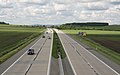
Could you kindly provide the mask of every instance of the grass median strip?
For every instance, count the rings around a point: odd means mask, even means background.
[[[62,59],[66,57],[66,55],[64,51],[63,47],[59,38],[56,32],[54,30],[53,37],[53,43],[52,56],[57,59],[58,57],[58,52],[62,53],[61,54],[61,57]]]

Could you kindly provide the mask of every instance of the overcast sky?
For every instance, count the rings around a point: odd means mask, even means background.
[[[0,0],[0,21],[4,21],[13,24],[59,24],[71,22],[107,22],[111,24],[120,24],[120,0]]]

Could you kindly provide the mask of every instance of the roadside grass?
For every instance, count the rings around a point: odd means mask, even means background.
[[[2,25],[0,25],[0,44],[1,42],[0,47],[0,64],[2,63],[9,58],[22,49],[37,38],[41,34],[45,31],[45,27],[44,29],[36,28],[23,27],[25,26],[21,27],[23,28],[16,26]]]
[[[100,31],[100,32],[97,30],[75,30],[77,31],[73,30],[63,30],[64,32],[71,35],[74,39],[79,41],[87,45],[92,48],[94,49],[92,50],[94,50],[108,58],[113,61],[120,65],[120,54],[112,50],[110,50],[110,49],[103,46],[98,43],[97,43],[92,40],[88,38],[87,37],[91,36],[96,34],[100,36],[101,33],[102,35],[103,37],[106,33],[107,34],[111,35],[113,37],[104,37],[107,39],[108,38],[113,40],[120,40],[118,37],[120,36],[117,36],[117,39],[114,37],[113,36],[116,35],[120,35],[120,32],[116,31]],[[88,36],[86,37],[83,37],[77,35],[77,33],[80,31],[87,32],[88,34]]]
[[[63,59],[67,56],[66,55],[60,40],[56,32],[54,30],[54,32],[53,35],[54,33],[53,38],[53,45],[52,56],[57,59],[58,57],[58,50],[60,50],[62,60]]]
[[[34,38],[32,40],[32,38],[23,42],[22,42],[18,44],[16,45],[18,46],[15,46],[10,49],[12,51],[7,52],[8,51],[4,51],[6,52],[8,53],[4,53],[3,56],[0,57],[0,65],[2,63],[12,56],[25,47],[37,38],[38,37]],[[12,50],[12,49],[13,49],[14,50]]]
[[[53,43],[52,52],[52,56],[57,59],[58,57],[57,45],[57,41],[56,38],[57,40],[57,36],[54,30],[53,35]]]

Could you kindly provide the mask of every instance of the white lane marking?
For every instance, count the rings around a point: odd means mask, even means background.
[[[22,55],[11,65],[0,75],[4,75],[14,64],[17,64],[15,63],[19,61],[17,60],[19,60],[27,53],[27,49],[26,52]],[[35,44],[39,43],[37,42],[41,40],[39,38],[38,41],[31,46],[30,48],[32,48]]]
[[[50,75],[50,73],[51,61],[52,52],[53,40],[53,30],[52,33],[52,38],[51,36],[52,39],[50,52],[48,65],[47,75]]]
[[[60,75],[64,75],[63,67],[62,62],[62,60],[60,54],[58,56],[60,57],[58,59],[59,63]]]
[[[87,50],[77,42],[71,38],[67,35],[66,36],[76,43],[80,46],[90,54],[102,63],[114,72],[118,75],[120,75],[118,72],[113,69],[108,65],[97,57],[93,54]],[[65,34],[64,31],[63,33]]]
[[[68,54],[65,47],[64,46],[63,42],[62,42],[60,37],[58,33],[58,35],[59,37],[64,49],[68,59],[71,66],[74,73],[74,75],[78,75],[77,74],[73,66]],[[55,29],[56,33],[58,30]]]

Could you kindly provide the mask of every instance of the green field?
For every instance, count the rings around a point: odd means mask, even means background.
[[[120,31],[107,31],[93,30],[63,30],[64,32],[71,35],[74,39],[78,40],[92,48],[96,51],[112,60],[113,61],[120,65],[120,47],[119,49],[120,45],[120,37],[119,39],[120,35]],[[87,36],[85,37],[80,36],[79,37],[78,32],[87,32]]]
[[[108,31],[96,30],[62,30],[65,32],[71,34],[78,34],[78,32],[87,32],[88,35],[93,34],[108,34],[106,35],[111,34],[116,35],[120,35],[120,31]]]
[[[6,25],[0,25],[0,44],[1,42],[0,47],[0,63],[4,62],[6,60],[20,50],[26,46],[31,42],[37,38],[44,30],[45,32],[45,28],[36,27],[32,27],[28,26],[27,27],[25,26],[20,26]]]

